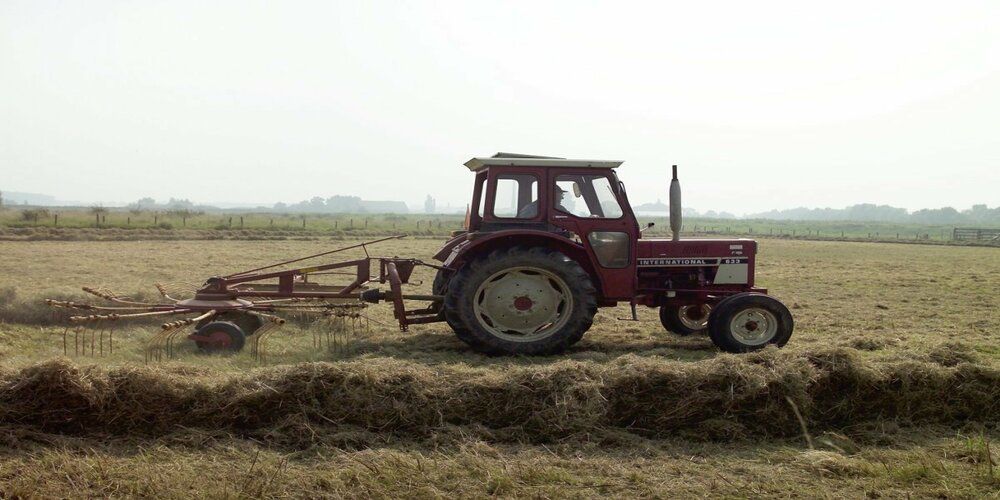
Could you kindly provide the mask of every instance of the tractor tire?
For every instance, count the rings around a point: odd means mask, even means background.
[[[235,353],[239,351],[244,347],[246,339],[246,335],[240,327],[234,323],[227,321],[213,321],[206,324],[197,330],[196,334],[203,337],[208,337],[212,339],[208,341],[200,340],[195,341],[198,348],[204,352],[227,353]]]
[[[230,322],[238,326],[244,333],[244,335],[248,337],[253,334],[264,325],[264,319],[259,316],[239,311],[226,311],[198,322],[195,326],[196,330],[211,322],[218,321],[223,321]]]
[[[708,328],[708,319],[712,308],[707,304],[701,304],[699,305],[669,305],[661,306],[659,312],[660,322],[667,331],[683,336],[705,332]]]
[[[455,272],[443,269],[439,269],[434,279],[432,286],[432,293],[435,295],[446,295],[448,290],[451,279],[454,276]],[[468,344],[471,340],[468,333],[468,329],[461,323],[453,321],[445,312],[445,303],[440,304],[442,317],[460,339]]]
[[[458,336],[477,351],[493,355],[549,355],[559,353],[578,341],[591,326],[597,310],[596,291],[590,277],[577,263],[560,252],[541,247],[514,247],[496,251],[466,264],[451,278],[445,297],[445,313],[449,323],[462,325],[466,331]]]
[[[787,307],[776,299],[764,294],[747,292],[738,294],[725,298],[712,309],[709,319],[708,328],[711,339],[715,345],[725,352],[742,353],[758,350],[770,345],[784,346],[791,337],[794,327],[793,319]]]

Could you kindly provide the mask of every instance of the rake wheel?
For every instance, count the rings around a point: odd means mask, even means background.
[[[251,336],[265,324],[264,320],[259,316],[239,311],[226,311],[218,314],[213,317],[201,321],[196,324],[196,330],[214,321],[223,321],[232,323],[238,326],[243,332],[246,337]]]
[[[234,353],[239,351],[244,347],[246,340],[246,335],[242,329],[233,322],[225,321],[212,321],[203,326],[196,331],[194,340],[199,349],[206,352]]]

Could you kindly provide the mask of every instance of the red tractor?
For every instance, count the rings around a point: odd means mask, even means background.
[[[679,239],[681,225],[680,190],[675,167],[670,189],[670,221],[673,239],[644,239],[615,170],[622,162],[581,160],[499,153],[490,158],[474,158],[465,164],[475,175],[473,196],[464,231],[457,232],[434,257],[444,264],[434,265],[410,258],[370,257],[367,247],[385,239],[367,242],[222,276],[211,277],[192,295],[175,295],[163,285],[157,285],[164,300],[157,303],[137,301],[102,288],[83,288],[87,292],[113,303],[108,307],[72,301],[48,300],[51,306],[89,312],[67,318],[72,322],[95,327],[102,331],[122,319],[185,315],[186,319],[168,322],[147,342],[147,360],[172,353],[174,340],[192,325],[196,332],[187,336],[205,351],[238,351],[249,341],[253,353],[263,356],[266,340],[284,321],[274,313],[312,314],[338,318],[358,318],[357,308],[383,300],[392,302],[396,319],[404,332],[412,324],[446,321],[463,341],[479,351],[494,354],[554,355],[575,343],[590,328],[598,308],[629,302],[635,319],[635,306],[660,307],[660,320],[666,329],[682,336],[707,331],[715,345],[728,352],[745,352],[771,345],[783,346],[792,334],[793,320],[786,307],[753,284],[757,242],[747,239]],[[403,293],[403,287],[418,264],[438,269],[430,295]],[[286,266],[356,248],[364,249],[365,258],[290,269]],[[351,283],[335,285],[321,282],[327,276],[353,276]],[[406,310],[406,300],[430,303],[421,309]],[[390,284],[386,292],[369,286],[374,282]],[[81,345],[77,329],[74,345]]]
[[[444,263],[434,282],[433,293],[444,298],[431,306],[470,347],[485,353],[540,355],[559,353],[579,340],[592,324],[597,309],[627,302],[634,306],[659,307],[660,320],[667,330],[683,336],[705,331],[720,349],[730,352],[748,352],[770,344],[784,346],[793,332],[793,320],[786,306],[753,284],[757,242],[749,239],[680,239],[680,190],[675,167],[670,189],[670,221],[673,239],[644,238],[628,201],[624,185],[615,174],[620,161],[580,160],[502,153],[486,158],[473,158],[464,164],[476,175],[465,231],[456,232],[434,258]]]

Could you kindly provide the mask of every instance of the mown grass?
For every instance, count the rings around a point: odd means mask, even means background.
[[[343,244],[335,240],[291,241],[0,242],[0,458],[0,495],[69,495],[421,497],[488,496],[583,497],[608,496],[909,496],[980,497],[998,494],[997,428],[1000,253],[996,249],[773,240],[763,241],[757,282],[791,306],[797,332],[784,350],[749,356],[719,355],[704,337],[680,338],[663,332],[653,311],[640,309],[640,322],[617,321],[628,316],[627,308],[604,309],[585,339],[562,357],[490,358],[471,353],[442,324],[419,326],[404,335],[396,331],[388,306],[370,307],[370,328],[340,331],[335,349],[312,349],[312,329],[306,324],[291,325],[276,336],[271,360],[263,366],[245,353],[233,357],[203,356],[187,345],[175,359],[142,367],[142,345],[155,325],[138,325],[117,330],[115,354],[62,360],[62,332],[38,301],[45,296],[76,297],[78,284],[105,285],[129,294],[152,296],[152,282],[189,282]],[[439,242],[401,239],[373,249],[373,254],[429,257]],[[815,450],[810,449],[789,400],[800,410]],[[427,289],[432,273],[420,269],[413,278]]]

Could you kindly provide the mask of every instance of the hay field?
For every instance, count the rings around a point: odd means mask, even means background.
[[[152,296],[154,282],[187,282],[341,245],[341,241],[0,242],[0,496],[154,495],[392,497],[516,496],[553,497],[717,495],[726,496],[902,496],[997,497],[1000,486],[1000,429],[1000,250],[985,248],[763,240],[757,281],[790,306],[797,328],[787,348],[740,356],[718,354],[706,338],[679,338],[663,332],[654,310],[640,309],[640,323],[625,321],[627,307],[601,310],[593,328],[567,355],[545,358],[489,358],[470,352],[441,324],[418,326],[401,335],[385,305],[369,307],[370,328],[340,331],[335,349],[312,350],[313,329],[305,324],[291,324],[275,337],[269,362],[262,366],[245,353],[232,357],[202,356],[186,345],[174,360],[144,366],[141,344],[156,325],[138,325],[117,331],[114,355],[63,358],[62,331],[37,301],[44,296],[74,297],[79,285],[105,285],[125,293]],[[379,246],[372,254],[429,257],[439,244],[431,240],[401,240]],[[432,275],[423,272],[413,278],[429,284]]]

